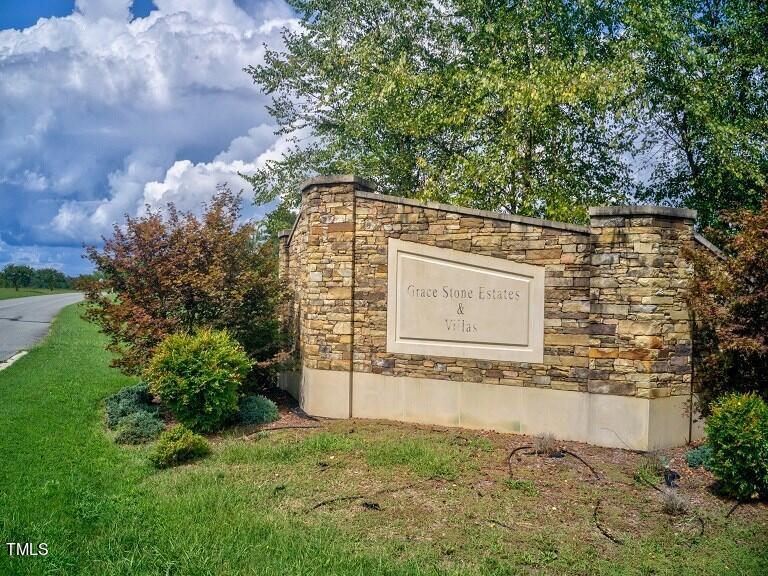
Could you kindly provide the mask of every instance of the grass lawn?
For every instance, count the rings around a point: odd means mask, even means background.
[[[0,375],[0,534],[4,542],[48,543],[46,557],[9,557],[5,546],[0,552],[0,574],[133,575],[155,574],[200,575],[553,574],[768,574],[768,510],[764,504],[743,506],[726,520],[729,504],[708,492],[709,474],[680,468],[682,450],[670,451],[675,466],[683,473],[681,492],[693,503],[695,514],[673,518],[662,514],[659,493],[632,480],[642,456],[628,452],[567,444],[602,472],[599,481],[575,458],[549,459],[524,454],[512,460],[512,480],[506,467],[509,450],[528,441],[525,437],[364,421],[321,421],[316,428],[271,431],[232,430],[213,439],[213,455],[198,463],[158,472],[148,466],[147,447],[119,447],[111,442],[103,428],[102,398],[133,381],[107,367],[109,359],[97,330],[80,319],[76,305],[63,310],[47,340]],[[610,541],[594,524],[594,503],[599,499],[598,521],[620,544]]]
[[[14,288],[0,287],[0,300],[31,296],[45,295],[67,293],[74,292],[70,289],[57,289],[51,290],[36,288],[22,288],[17,291]]]

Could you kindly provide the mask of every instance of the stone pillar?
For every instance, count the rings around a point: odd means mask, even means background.
[[[295,287],[294,280],[291,275],[289,240],[291,236],[291,230],[280,230],[278,234],[278,273],[281,289],[283,293],[279,310],[279,315],[281,335],[281,340],[286,349],[292,349],[291,352],[295,354],[300,350],[299,334],[295,332],[297,315]]]
[[[691,381],[691,328],[684,296],[692,271],[681,253],[683,246],[693,241],[693,227],[697,212],[692,210],[654,206],[590,207],[592,245],[590,291],[591,305],[591,337],[588,391],[592,393],[627,395],[650,399],[690,394]]]
[[[279,253],[279,267],[278,271],[280,280],[284,282],[288,282],[289,274],[290,256],[288,242],[291,234],[291,230],[280,230],[277,235],[279,246],[278,245]]]
[[[323,176],[308,180],[301,186],[302,200],[301,208],[307,225],[306,260],[302,273],[302,329],[304,381],[313,379],[312,385],[303,387],[313,395],[302,397],[302,404],[308,412],[347,418],[351,415],[351,380],[353,333],[353,303],[355,216],[355,191],[360,190],[372,190],[371,186],[356,176]]]

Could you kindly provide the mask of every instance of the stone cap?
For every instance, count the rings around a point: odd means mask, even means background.
[[[409,198],[385,195],[373,192],[357,191],[356,197],[378,201],[432,209],[453,213],[521,224],[526,225],[544,227],[584,234],[590,234],[589,227],[575,224],[545,220],[531,217],[458,206],[430,201],[421,201]]]
[[[278,239],[286,238],[290,236],[291,234],[291,230],[289,229],[284,229],[279,231],[278,231],[277,235]]]
[[[353,174],[345,174],[343,175],[322,175],[307,179],[300,184],[299,189],[300,193],[303,193],[309,186],[343,184],[354,184],[369,190],[375,190],[375,185],[368,181]]]
[[[589,208],[589,216],[606,217],[633,216],[658,216],[662,217],[695,220],[697,216],[696,210],[653,205],[627,205],[623,206],[601,206]]]
[[[726,254],[719,248],[707,239],[702,235],[698,233],[694,233],[694,240],[715,254],[719,258],[726,261],[727,257]]]

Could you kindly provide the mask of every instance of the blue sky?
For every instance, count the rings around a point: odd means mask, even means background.
[[[264,98],[241,68],[262,61],[264,45],[279,46],[281,28],[298,26],[288,6],[281,0],[135,0],[18,1],[0,0],[0,268],[10,262],[56,267],[72,275],[90,270],[89,263],[81,258],[83,243],[97,243],[124,214],[140,214],[146,204],[159,207],[171,200],[184,209],[198,209],[222,181],[250,196],[250,190],[236,172],[250,172],[285,149],[285,139],[275,136]],[[247,207],[248,216],[259,216],[264,208]]]
[[[39,18],[44,17],[58,17],[65,16],[72,13],[74,8],[74,0],[69,2],[54,0],[23,1],[13,0],[4,0],[0,5],[0,29],[12,28],[21,29],[28,27],[36,23]]]

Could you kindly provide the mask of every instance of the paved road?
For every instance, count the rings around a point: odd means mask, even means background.
[[[62,308],[70,304],[80,301],[84,296],[79,293],[71,293],[17,298],[4,300],[0,300],[0,363],[22,350],[29,350],[47,334],[53,319]]]

